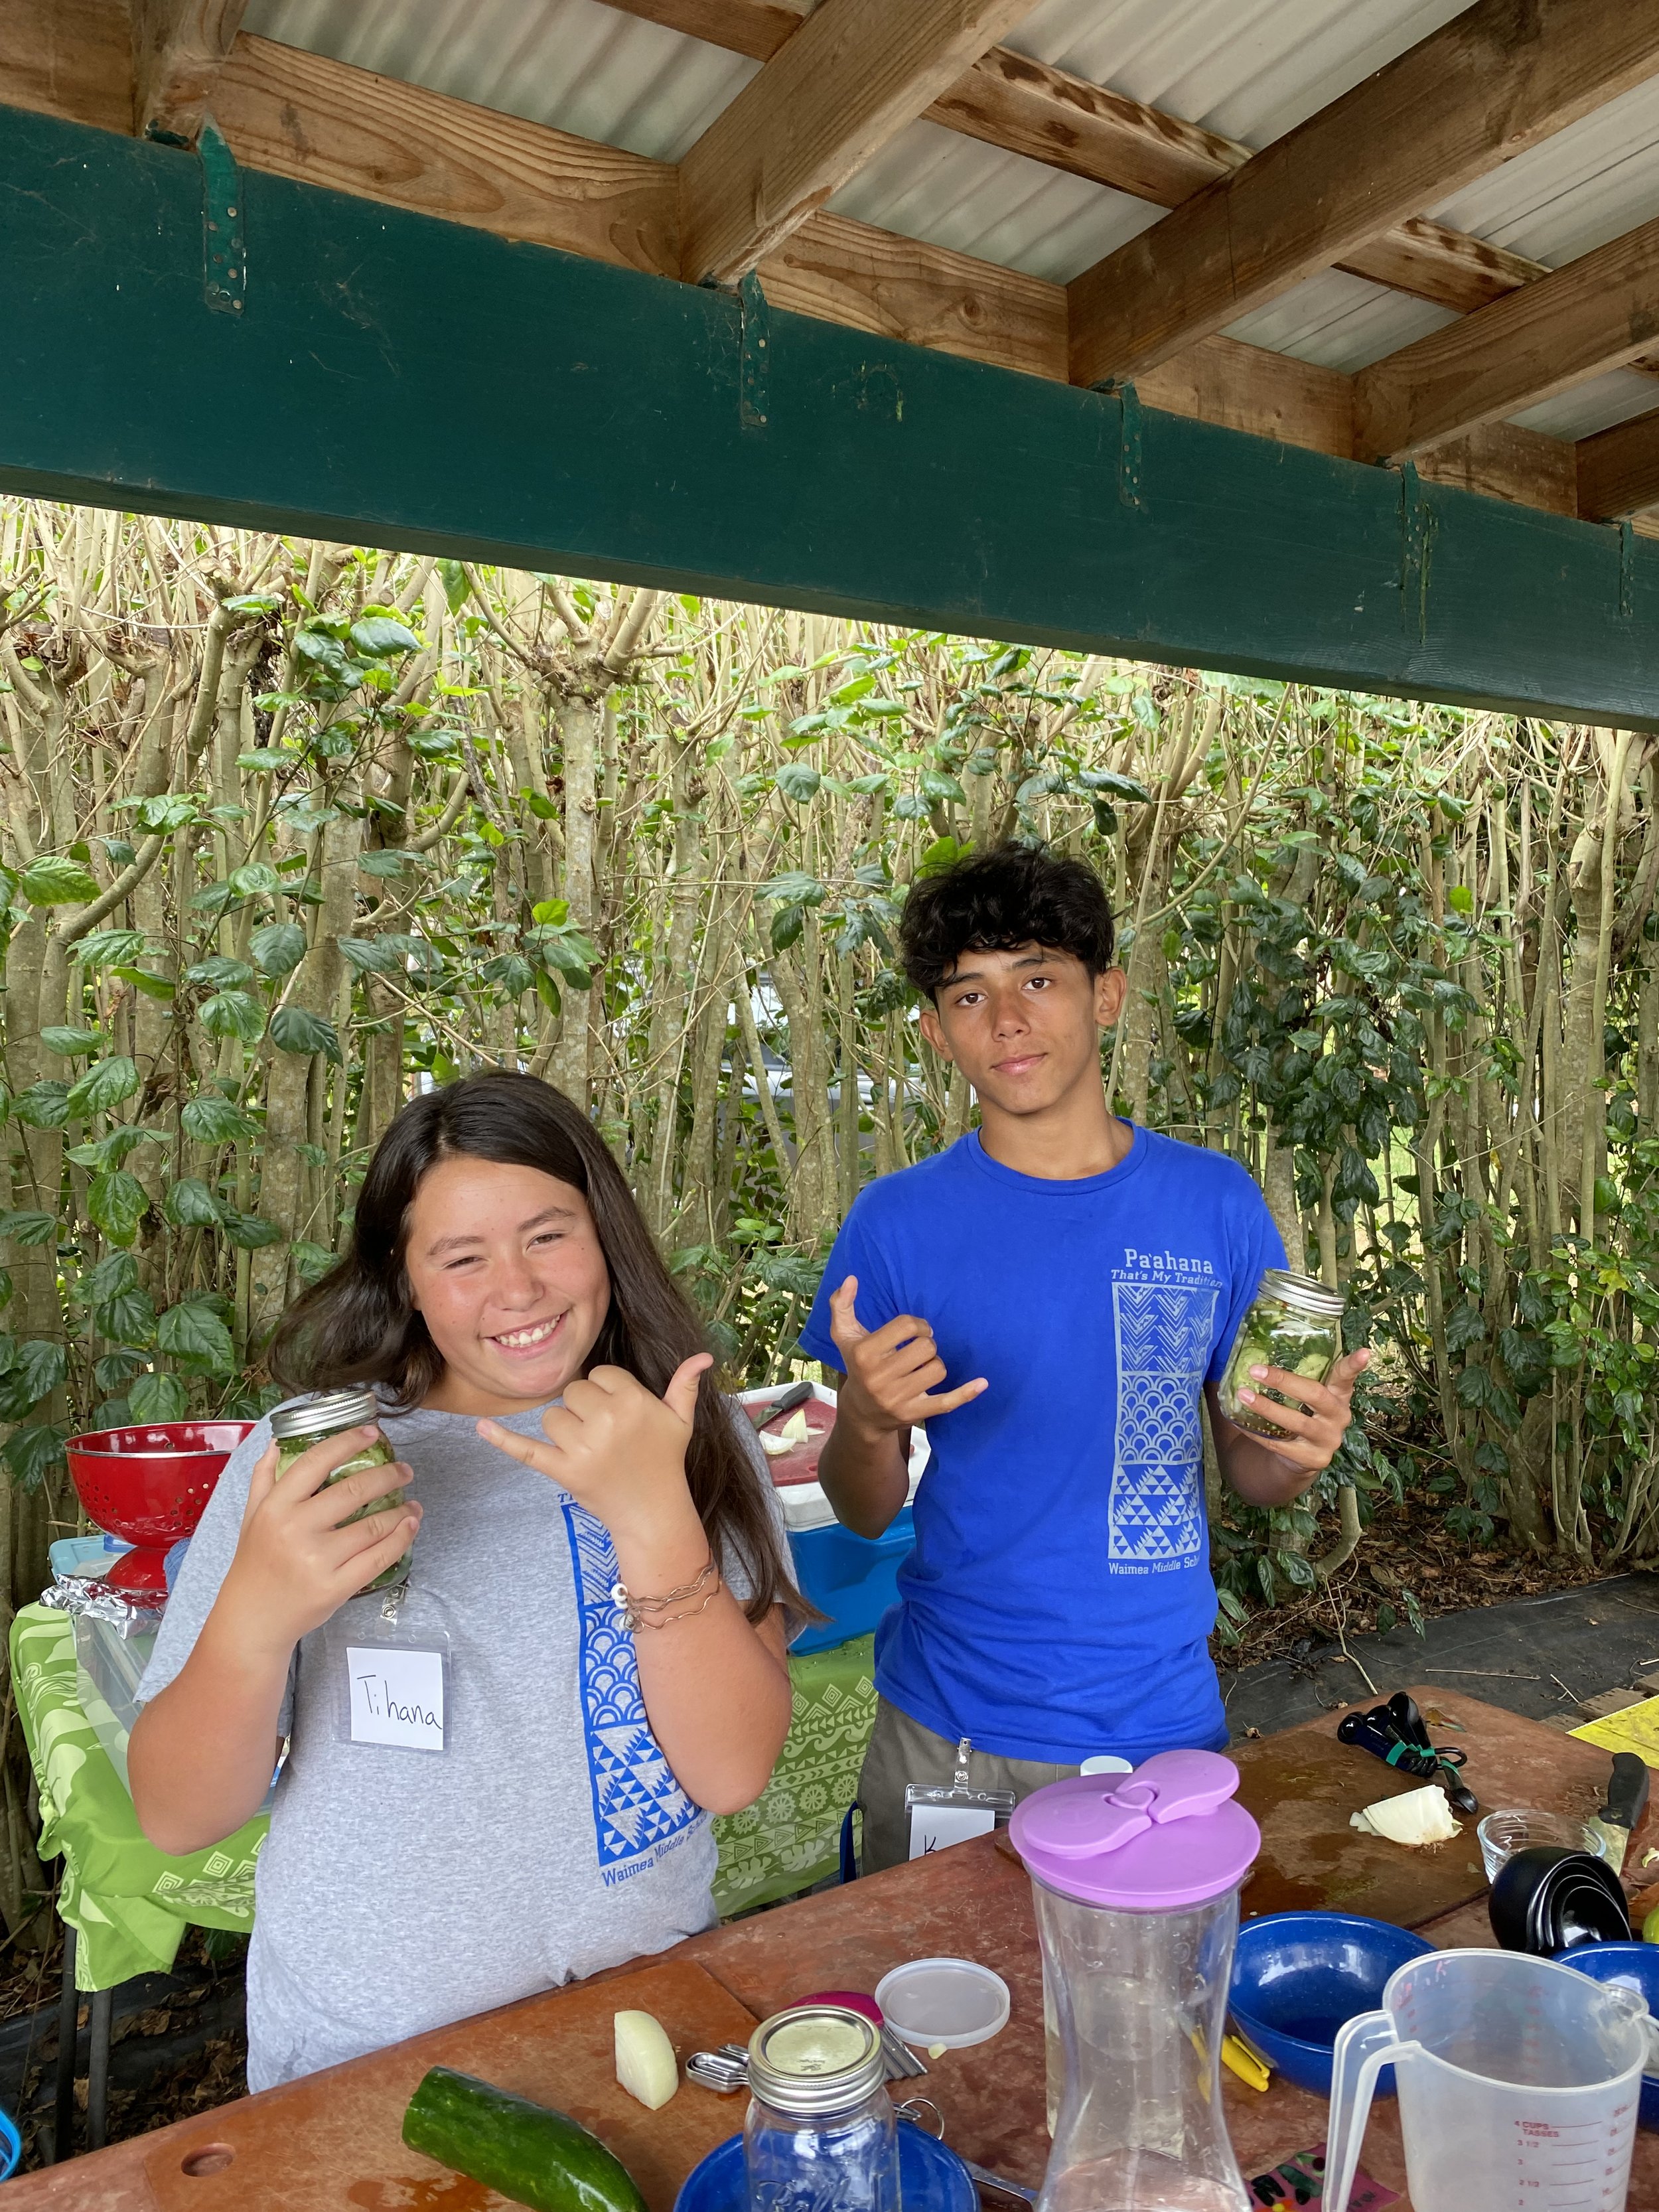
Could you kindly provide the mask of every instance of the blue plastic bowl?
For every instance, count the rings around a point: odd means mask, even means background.
[[[975,2184],[958,2156],[918,2126],[902,2119],[898,2125],[900,2192],[904,2212],[980,2212]],[[741,2135],[735,2135],[710,2151],[686,2178],[675,2201],[674,2212],[747,2212],[749,2200]]]
[[[1646,1942],[1614,1941],[1588,1944],[1556,1953],[1554,1960],[1600,1982],[1613,1984],[1638,1991],[1646,2000],[1650,2012],[1659,2019],[1659,1947]],[[1659,2131],[1659,2076],[1644,2073],[1640,2094],[1638,2118],[1641,2126]]]
[[[1345,2021],[1379,2007],[1385,1984],[1397,1969],[1436,1947],[1408,1931],[1368,1917],[1331,1911],[1305,1911],[1266,1915],[1243,1923],[1237,1941],[1229,2008],[1239,2028],[1289,2082],[1321,2096],[1330,2096],[1334,2041]],[[1378,2075],[1376,2094],[1394,2094],[1394,2069],[1387,2066]]]

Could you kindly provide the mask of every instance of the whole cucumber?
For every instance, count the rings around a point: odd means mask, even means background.
[[[402,2138],[408,2146],[536,2212],[647,2212],[643,2197],[619,2160],[589,2131],[568,2116],[453,2069],[441,2067],[429,2069],[413,2094],[403,2120]]]

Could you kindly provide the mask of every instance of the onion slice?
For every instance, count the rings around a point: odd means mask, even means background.
[[[651,2111],[660,2109],[674,2096],[678,2086],[678,2069],[672,2043],[659,2021],[646,2011],[635,2009],[618,2011],[614,2016],[616,2077],[624,2090]]]

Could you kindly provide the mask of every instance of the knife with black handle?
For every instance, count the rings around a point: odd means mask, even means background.
[[[1613,1754],[1612,1771],[1605,1799],[1593,1823],[1604,1842],[1607,1862],[1615,1874],[1621,1871],[1630,1838],[1647,1807],[1650,1784],[1650,1771],[1644,1760],[1636,1753],[1619,1752]]]

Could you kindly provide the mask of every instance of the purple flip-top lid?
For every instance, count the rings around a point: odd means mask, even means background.
[[[1009,1837],[1030,1873],[1049,1888],[1088,1903],[1139,1911],[1178,1911],[1212,1899],[1237,1886],[1257,1856],[1261,1836],[1255,1819],[1234,1800],[1239,1774],[1231,1760],[1201,1749],[1159,1753],[1127,1775],[1080,1776],[1042,1788],[1021,1802],[1011,1815]]]

